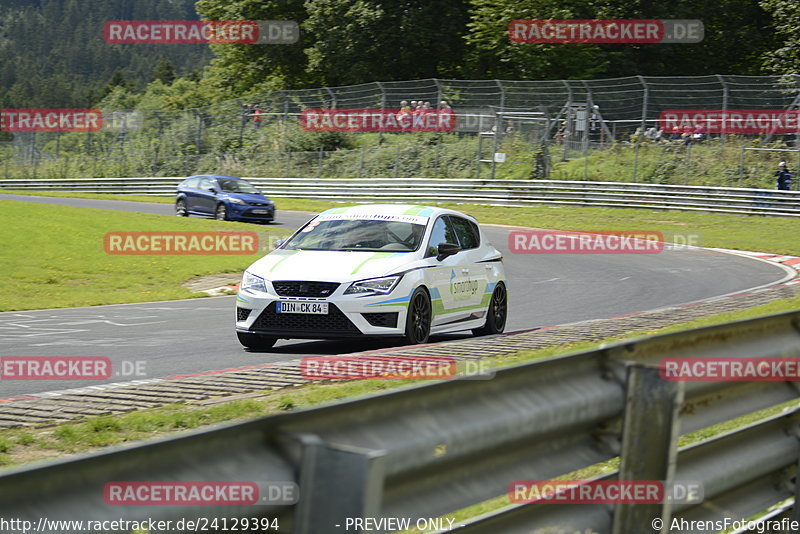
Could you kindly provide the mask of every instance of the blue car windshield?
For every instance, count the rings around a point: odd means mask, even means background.
[[[218,182],[223,192],[230,193],[250,193],[257,194],[259,193],[258,189],[248,182],[244,180],[224,179],[218,179]]]
[[[293,236],[282,248],[296,250],[408,252],[415,251],[419,247],[425,232],[425,225],[406,222],[375,220],[327,220],[321,221],[314,219]]]

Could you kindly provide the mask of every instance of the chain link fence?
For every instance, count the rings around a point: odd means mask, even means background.
[[[709,134],[697,139],[662,132],[657,136],[659,114],[666,109],[797,109],[800,98],[800,76],[711,76],[685,77],[629,77],[599,80],[565,80],[533,81],[429,79],[274,92],[181,111],[104,111],[105,125],[101,132],[79,134],[37,133],[14,134],[13,141],[0,144],[0,176],[7,178],[72,178],[83,177],[170,176],[212,172],[270,177],[409,177],[614,180],[652,183],[774,187],[772,174],[781,158],[800,166],[800,152],[744,151],[753,147],[796,151],[798,134]],[[458,123],[454,132],[434,134],[316,133],[303,131],[298,124],[299,113],[308,108],[398,108],[402,100],[429,102],[434,109],[445,100],[455,111]]]

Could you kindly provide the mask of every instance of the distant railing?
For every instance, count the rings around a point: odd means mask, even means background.
[[[444,202],[506,206],[559,205],[652,209],[798,217],[800,213],[800,192],[778,190],[584,181],[434,179],[315,179],[247,178],[269,195],[346,202],[412,202],[419,203]],[[0,188],[40,191],[66,191],[90,193],[135,194],[166,196],[174,194],[176,185],[184,178],[149,178],[50,180],[0,180]]]

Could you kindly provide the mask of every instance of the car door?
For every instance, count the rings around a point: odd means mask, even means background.
[[[480,263],[483,258],[483,253],[480,249],[481,242],[479,229],[475,223],[465,218],[450,214],[449,218],[461,249],[461,261],[464,265],[462,272],[466,269],[466,274],[470,282],[459,287],[464,304],[479,309],[485,307],[482,301],[488,287],[491,265]]]
[[[434,221],[431,233],[426,246],[426,256],[433,266],[426,271],[426,282],[430,290],[433,314],[432,326],[438,326],[461,321],[470,315],[472,306],[468,301],[469,265],[464,262],[465,254],[461,252],[446,257],[441,260],[437,259],[439,243],[446,243],[458,244],[458,239],[448,216],[442,215]]]
[[[198,187],[195,191],[194,199],[194,206],[191,210],[197,213],[208,215],[213,215],[216,207],[216,184],[214,179],[208,176],[203,176],[200,181]]]

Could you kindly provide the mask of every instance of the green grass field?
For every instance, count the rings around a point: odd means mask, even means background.
[[[194,294],[180,284],[195,276],[242,271],[257,258],[266,253],[270,237],[287,235],[287,230],[265,228],[257,225],[191,218],[187,219],[146,214],[28,203],[0,199],[0,205],[6,224],[0,225],[0,241],[3,245],[0,257],[0,311],[22,310],[179,299],[205,295]],[[261,250],[257,255],[110,255],[105,252],[103,242],[106,233],[112,231],[258,231]]]
[[[102,244],[105,233],[111,231],[195,230],[229,230],[258,231],[263,245],[269,242],[269,237],[285,236],[289,231],[255,225],[193,218],[183,219],[144,214],[27,203],[0,199],[0,208],[14,224],[0,227],[3,250],[0,260],[0,311],[79,306],[188,298],[196,295],[179,285],[194,276],[241,271],[258,256],[122,256],[105,254]],[[800,256],[800,234],[797,222],[788,218],[744,216],[606,208],[532,207],[523,208],[441,204],[473,215],[484,223],[569,230],[600,231],[616,230],[659,231],[668,236],[675,232],[699,234],[703,246],[758,251]],[[303,199],[277,198],[278,209],[317,212],[341,204]],[[92,198],[172,202],[170,197],[135,197],[124,195],[77,195]]]

